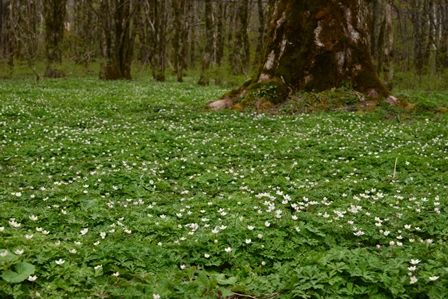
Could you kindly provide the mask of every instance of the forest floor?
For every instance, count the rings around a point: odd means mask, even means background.
[[[0,298],[378,298],[448,298],[448,136],[448,116],[442,108],[448,101],[447,93],[402,92],[398,95],[409,103],[403,108],[380,104],[374,111],[346,111],[306,114],[296,113],[305,107],[299,99],[310,95],[297,95],[296,101],[283,106],[273,114],[252,112],[206,111],[205,105],[229,90],[215,87],[201,87],[188,83],[150,83],[146,80],[104,82],[91,78],[44,80],[36,87],[31,80],[4,80],[0,82]]]

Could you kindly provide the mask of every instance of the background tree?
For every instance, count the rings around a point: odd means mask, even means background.
[[[45,43],[47,66],[44,77],[60,77],[64,75],[54,68],[53,67],[53,63],[62,63],[62,52],[61,45],[64,33],[64,23],[66,15],[66,8],[67,0],[44,0],[44,6],[45,32]]]
[[[186,64],[184,60],[184,57],[188,33],[188,28],[187,30],[188,23],[186,20],[186,0],[172,0],[173,13],[174,37],[173,41],[174,61],[174,65],[178,82],[183,82],[183,69],[185,68]]]
[[[136,0],[102,0],[97,10],[92,4],[92,7],[100,20],[103,31],[103,54],[106,59],[106,63],[102,68],[100,77],[107,80],[126,79],[131,79],[131,67],[133,55],[133,45],[135,40],[137,24],[136,23],[137,18],[135,17],[140,7],[140,1]]]
[[[140,65],[140,74],[144,74],[149,68],[154,80],[161,81],[174,74],[179,81],[186,75],[193,76],[203,73],[200,82],[230,85],[245,79],[240,75],[259,71],[259,65],[266,62],[263,46],[277,0],[234,0],[230,1],[179,0],[1,0],[0,27],[0,75],[13,76],[15,68],[22,68],[22,64],[30,65],[29,73],[44,73],[48,65],[64,60],[66,64],[58,65],[61,71],[77,73],[69,63],[82,64],[86,73],[96,72],[102,63],[102,78],[131,78],[132,64]],[[441,88],[448,85],[446,75],[448,40],[448,4],[446,0],[366,0],[362,2],[362,11],[369,10],[370,29],[363,31],[370,36],[369,41],[374,69],[389,89],[394,83],[401,88]],[[57,9],[63,9],[66,1],[66,16],[51,14]],[[310,7],[309,11],[323,4],[321,0],[314,3],[304,1]],[[303,41],[311,34],[304,32],[300,36]],[[300,30],[306,30],[308,25],[304,24]],[[61,22],[65,25],[61,32]],[[306,15],[304,21],[309,23]],[[346,7],[348,2],[342,2]]]
[[[237,4],[234,6],[235,8],[234,12],[235,16],[234,20],[235,20],[234,30],[235,34],[233,41],[233,50],[230,55],[230,60],[233,74],[248,74],[249,70],[250,53],[249,38],[248,34],[249,14],[248,10],[249,8],[249,0],[238,0]]]
[[[211,0],[205,0],[205,22],[206,38],[204,48],[204,52],[202,62],[201,74],[199,79],[198,84],[203,85],[208,85],[210,81],[208,71],[211,66],[213,58],[213,45],[214,41],[213,34],[214,30],[213,29],[214,25],[213,24],[213,9]]]

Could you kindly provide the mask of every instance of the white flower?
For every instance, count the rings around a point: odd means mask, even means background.
[[[119,272],[116,272],[111,275],[117,277],[119,276]]]
[[[394,241],[390,241],[389,244],[390,246],[394,246],[395,244],[395,242]]]
[[[157,242],[159,243],[156,245],[161,246],[163,245],[162,242]]]
[[[415,277],[417,276],[412,276],[410,279],[410,284],[413,284],[417,282],[419,280]]]
[[[232,249],[231,247],[227,247],[229,248],[225,248],[225,250],[228,254],[229,253],[233,250]]]
[[[58,265],[61,265],[65,263],[65,260],[61,259],[57,260],[54,262]]]
[[[24,252],[24,250],[23,250],[18,249],[13,252],[17,255],[22,255]]]
[[[106,233],[104,232],[100,232],[100,236],[103,240],[106,236]]]
[[[416,260],[412,259],[411,259],[410,263],[414,265],[418,264],[420,261],[421,260],[415,259]]]
[[[78,241],[74,241],[74,244],[78,246],[81,246],[82,244],[82,243]]]
[[[411,229],[411,225],[405,224],[404,227],[406,229]]]
[[[95,268],[93,269],[97,270],[102,269],[102,265],[98,265],[93,267]]]
[[[43,229],[42,234],[47,235],[51,232],[48,232],[50,231],[44,230]]]
[[[32,216],[29,216],[29,219],[33,221],[37,221],[38,219],[38,217],[34,215],[30,215]]]
[[[299,218],[295,215],[291,215],[293,216],[291,217],[293,220],[297,220]]]
[[[3,226],[1,227],[0,228],[0,232],[4,231],[5,228]]]
[[[77,250],[75,249],[70,249],[69,252],[73,254],[77,253]]]
[[[433,242],[433,240],[432,239],[427,239],[426,241],[428,244],[432,244]]]
[[[100,243],[100,241],[97,241],[93,243],[94,246],[98,246]]]
[[[29,276],[27,279],[27,280],[32,282],[36,280],[37,278],[37,276],[35,275],[33,276]]]
[[[246,244],[250,244],[252,242],[251,239],[246,239],[245,242]]]
[[[429,277],[430,282],[431,281],[434,281],[438,279],[440,277],[438,276],[431,276],[433,277]]]
[[[182,270],[186,269],[186,265],[180,265],[180,269]]]
[[[28,235],[25,235],[26,240],[27,239],[29,239],[33,238],[34,235],[32,234]]]
[[[247,228],[249,229],[247,230],[253,230],[254,228],[254,226],[250,226],[250,224]]]
[[[83,235],[87,234],[88,230],[88,228],[85,228],[83,229],[79,232]]]
[[[1,257],[5,257],[10,253],[6,250],[5,250],[1,253],[0,254]]]
[[[264,266],[266,265],[266,262],[264,261],[262,261],[261,265]]]
[[[161,298],[159,294],[153,294],[153,299],[160,299]]]
[[[210,255],[206,253],[207,254],[204,254],[205,259],[206,258],[209,258],[210,256]]]
[[[19,223],[13,220],[9,221],[9,224],[14,227],[17,228],[19,228],[21,225],[21,223]]]
[[[364,235],[365,233],[361,231],[356,231],[358,232],[354,233],[354,235],[359,237],[360,236]]]
[[[270,226],[270,222],[266,221],[265,224],[266,227],[269,227]]]
[[[258,237],[260,239],[264,236],[262,234],[258,234],[257,238]]]
[[[408,267],[408,270],[412,272],[415,271],[416,271],[417,267],[415,266],[412,266]]]

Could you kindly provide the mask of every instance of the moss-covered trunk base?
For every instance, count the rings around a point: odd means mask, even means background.
[[[271,105],[276,105],[287,99],[289,94],[300,91],[313,92],[318,92],[344,86],[349,86],[372,100],[379,101],[384,99],[393,104],[397,102],[378,77],[374,68],[370,51],[370,30],[372,23],[372,2],[367,0],[345,0],[339,1],[317,0],[275,0],[271,8],[272,14],[262,62],[253,80],[239,88],[223,96],[223,98],[232,98],[234,109],[243,109],[253,104],[261,108]]]

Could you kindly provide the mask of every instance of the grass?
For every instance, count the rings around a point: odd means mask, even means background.
[[[31,79],[0,81],[0,275],[0,298],[224,298],[232,295],[236,298],[446,298],[448,294],[447,202],[448,174],[447,115],[432,110],[447,101],[445,94],[403,93],[412,104],[423,103],[424,109],[409,111],[384,105],[369,113],[340,112],[290,115],[288,109],[276,115],[228,111],[205,112],[204,105],[227,91],[216,87],[199,87],[190,83],[150,83],[142,79],[130,82],[103,82],[90,78],[44,80],[36,87]]]

